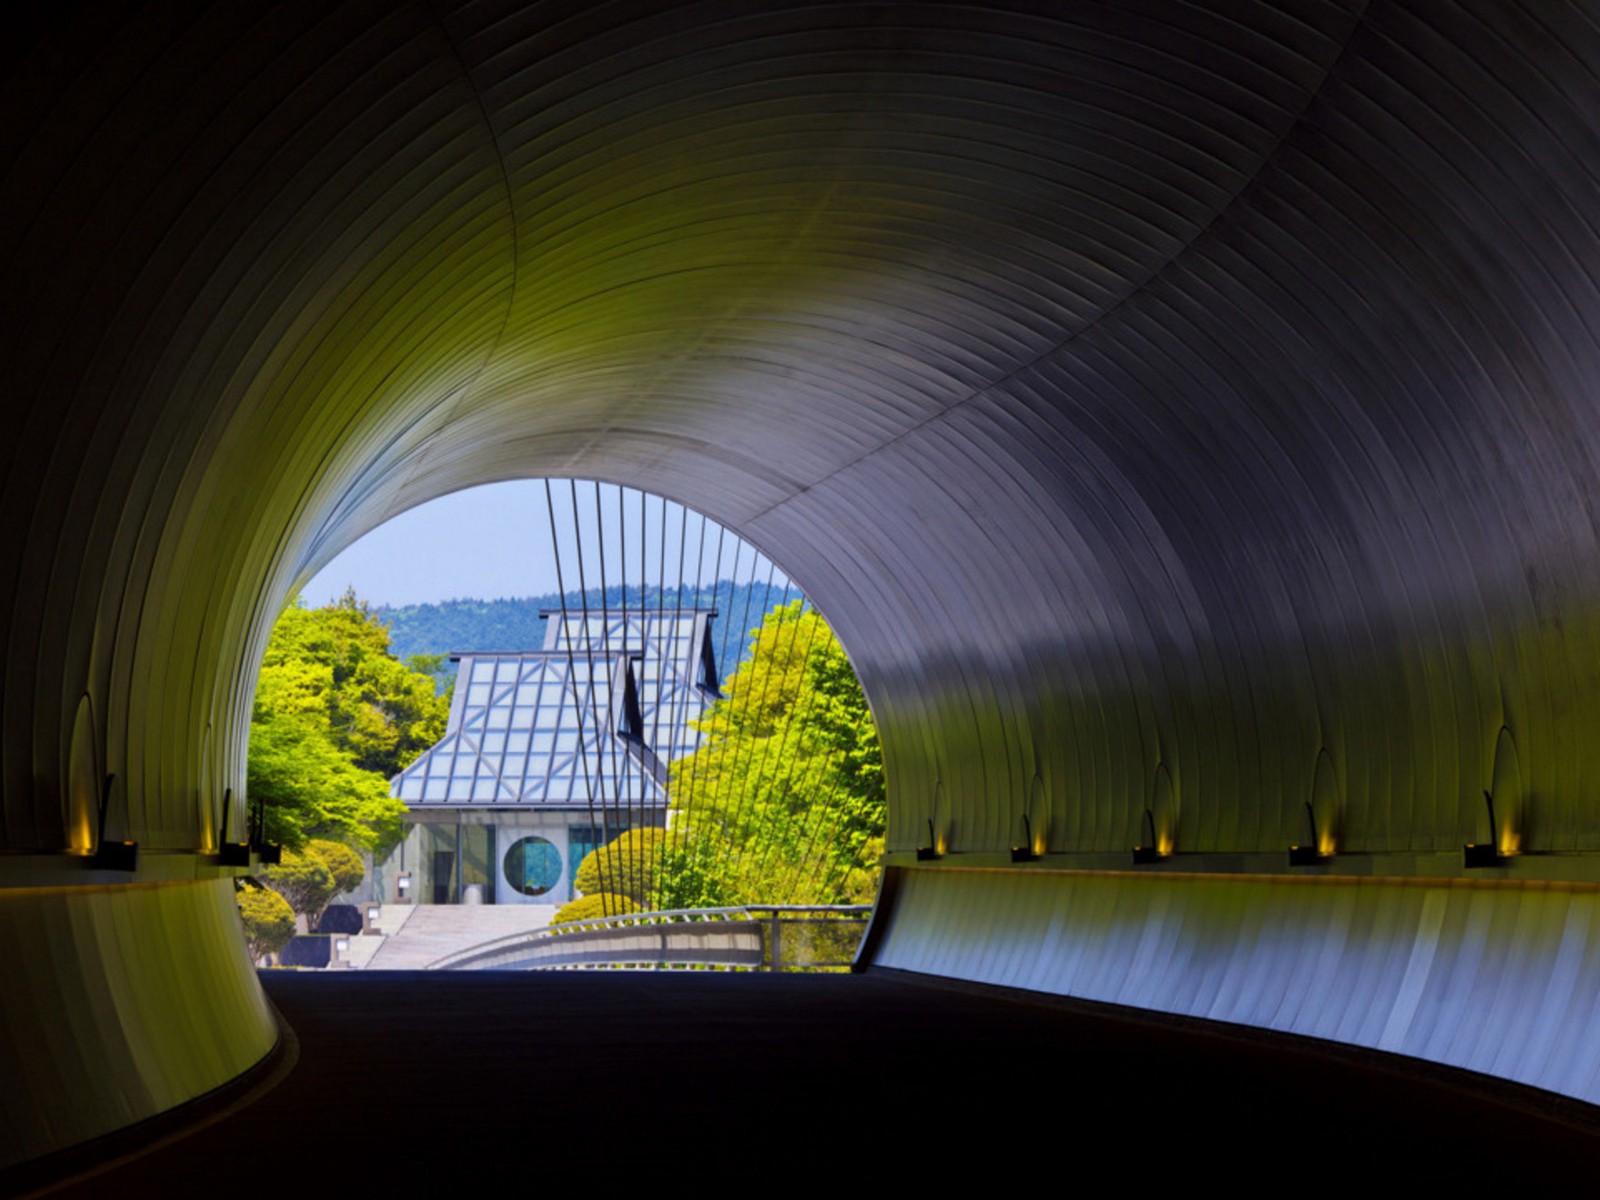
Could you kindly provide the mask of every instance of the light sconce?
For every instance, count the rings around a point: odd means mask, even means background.
[[[252,825],[249,845],[262,865],[279,865],[282,859],[282,845],[265,841],[265,803],[264,798],[258,802]]]
[[[943,853],[934,830],[933,821],[930,817],[927,821],[929,836],[929,844],[925,846],[919,846],[916,851],[917,861],[922,862],[942,860]]]
[[[1486,844],[1466,844],[1463,848],[1463,866],[1468,869],[1506,866],[1509,856],[1502,852],[1492,796],[1486,789],[1483,793],[1488,813],[1491,836],[1491,841]]]
[[[138,842],[132,841],[107,842],[105,834],[110,799],[115,781],[115,774],[107,774],[104,779],[99,809],[98,836],[96,850],[88,864],[95,869],[120,871],[132,873],[138,870]]]
[[[1011,850],[1011,862],[1016,863],[1023,863],[1037,861],[1040,856],[1035,847],[1029,816],[1025,813],[1021,816],[1024,832],[1024,839],[1022,845],[1012,845]]]
[[[136,872],[138,868],[138,843],[134,841],[108,842],[103,840],[98,843],[96,851],[89,864],[96,869],[129,872]]]
[[[1147,828],[1149,840],[1146,844],[1134,846],[1132,853],[1134,865],[1149,865],[1161,862],[1169,856],[1170,850],[1162,846],[1157,838],[1152,808],[1147,807],[1144,811],[1144,822]]]
[[[237,843],[222,841],[216,856],[217,863],[222,866],[245,867],[250,866],[250,842],[246,841]],[[225,789],[221,820],[219,824],[220,837],[226,838],[231,808],[232,788]]]
[[[1309,823],[1311,840],[1308,845],[1291,845],[1288,852],[1289,858],[1289,865],[1293,867],[1325,865],[1332,861],[1331,840],[1326,850],[1317,832],[1314,805],[1308,801],[1305,806]]]

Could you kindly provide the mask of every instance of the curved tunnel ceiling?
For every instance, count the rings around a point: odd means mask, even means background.
[[[67,15],[15,50],[5,83],[4,351],[12,429],[4,448],[4,847],[33,853],[85,845],[97,773],[118,774],[128,833],[153,850],[212,846],[220,792],[240,787],[252,674],[272,615],[291,586],[384,517],[453,488],[516,475],[575,474],[625,482],[693,503],[771,552],[834,618],[875,702],[895,783],[891,849],[911,850],[932,815],[958,850],[1004,851],[1028,805],[1056,851],[1125,853],[1147,809],[1182,851],[1273,854],[1301,836],[1312,797],[1347,848],[1384,855],[1441,854],[1486,831],[1480,794],[1500,772],[1502,804],[1531,848],[1568,853],[1596,848],[1600,809],[1583,801],[1597,769],[1595,480],[1596,28],[1580,9],[1426,4],[1174,4],[1111,5],[463,5],[208,7]],[[1496,765],[1505,729],[1518,766]],[[1588,877],[1577,856],[1548,871]]]

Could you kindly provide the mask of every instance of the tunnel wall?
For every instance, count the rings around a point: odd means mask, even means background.
[[[905,868],[897,886],[897,903],[877,965],[1311,1036],[1455,1066],[1595,1102],[1600,1101],[1600,1031],[1594,1019],[1600,988],[1600,890],[1591,885],[1495,883],[1429,879],[1276,879],[1187,875],[1162,878],[1121,873],[940,872]]]
[[[213,1091],[263,1059],[277,1043],[278,1031],[242,944],[230,880],[113,886],[12,888],[0,890],[0,943],[7,953],[0,986],[0,1168],[89,1140]]]
[[[928,836],[946,856],[919,873],[893,923],[892,960],[963,974],[1002,928],[1062,967],[1043,986],[1078,987],[1076,921],[1099,910],[1189,912],[1215,958],[1261,978],[1307,960],[1225,948],[1227,922],[1254,929],[1292,895],[1296,936],[1360,973],[1365,953],[1332,933],[1348,896],[1405,928],[1418,894],[1446,896],[1429,988],[1481,990],[1468,965],[1479,914],[1536,913],[1598,879],[1600,719],[1600,287],[1600,32],[1583,5],[1413,2],[1026,4],[365,4],[304,1],[249,11],[227,4],[67,5],[39,13],[7,39],[0,81],[0,402],[0,900],[56,929],[85,904],[151,939],[242,1033],[191,1071],[182,1007],[150,1010],[152,1056],[116,1055],[114,1101],[89,1098],[79,1051],[41,1036],[48,976],[92,1049],[105,1012],[83,981],[97,960],[113,994],[151,995],[145,968],[107,939],[75,949],[12,921],[0,950],[28,965],[9,1041],[38,1108],[65,1113],[60,1136],[22,1119],[4,1143],[23,1156],[194,1095],[262,1050],[259,1001],[216,938],[223,881],[201,879],[222,840],[241,837],[253,681],[273,619],[297,584],[385,517],[461,486],[539,474],[604,479],[680,499],[752,540],[796,578],[837,629],[873,705],[890,777],[890,863],[909,867]],[[144,865],[121,888],[16,899],[85,879],[104,800],[107,838],[138,841]],[[1193,977],[1177,955],[1115,986],[1160,1007],[1191,1004]],[[1314,840],[1334,853],[1317,886],[1291,882],[1287,846]],[[1472,840],[1520,853],[1469,888],[1460,846]],[[1569,960],[1565,950],[1508,958],[1525,996]],[[1150,883],[1111,876],[1147,838],[1173,855]],[[1442,1005],[1439,1039],[1488,1037],[1462,1006]],[[1045,871],[1007,873],[1028,818]],[[1555,1020],[1576,1062],[1594,1048],[1565,1017]],[[149,900],[146,885],[192,889],[194,905]]]

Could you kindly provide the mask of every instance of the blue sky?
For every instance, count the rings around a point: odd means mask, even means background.
[[[313,607],[331,602],[352,585],[361,599],[380,605],[403,606],[460,598],[495,599],[557,592],[557,562],[544,480],[504,482],[465,490],[422,505],[386,523],[342,552],[301,590],[304,603]],[[769,563],[746,548],[735,563],[732,534],[723,539],[721,570],[716,559],[721,528],[690,511],[685,522],[681,506],[646,496],[641,518],[639,491],[578,482],[574,509],[572,484],[564,479],[550,483],[560,541],[559,564],[568,591],[577,588],[580,561],[587,586],[598,587],[601,573],[600,543],[604,541],[606,582],[616,584],[622,573],[622,553],[627,552],[627,582],[636,584],[642,567],[647,581],[658,582],[664,570],[669,583],[677,581],[680,561],[679,536],[686,529],[688,547],[683,553],[683,574],[690,581],[696,577],[694,558],[704,542],[702,577],[709,582],[713,576],[747,578],[753,569],[764,575]]]

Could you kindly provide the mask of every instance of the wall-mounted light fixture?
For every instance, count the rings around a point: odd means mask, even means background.
[[[265,835],[265,802],[264,797],[258,801],[255,813],[250,821],[249,847],[262,865],[277,865],[281,863],[282,855],[282,844],[267,842]]]
[[[228,832],[231,807],[232,789],[225,790],[221,820],[219,824],[219,837],[220,843],[216,857],[217,864],[221,866],[246,867],[250,866],[250,844],[248,840],[240,842],[230,842],[226,840]]]
[[[1331,838],[1326,846],[1318,835],[1314,806],[1310,801],[1305,805],[1310,831],[1310,843],[1306,845],[1291,845],[1288,852],[1290,866],[1312,866],[1325,865],[1333,860]]]
[[[1493,798],[1490,792],[1485,790],[1483,794],[1489,818],[1491,841],[1485,844],[1470,843],[1463,846],[1463,866],[1468,869],[1505,866],[1510,858],[1502,850],[1500,836],[1495,814]]]
[[[1011,846],[1011,862],[1020,863],[1037,861],[1040,856],[1035,846],[1030,819],[1025,812],[1022,817],[1024,835],[1023,844]]]
[[[1148,842],[1134,847],[1132,852],[1134,865],[1148,865],[1158,863],[1169,856],[1170,851],[1162,846],[1156,834],[1155,823],[1152,808],[1145,807],[1143,819],[1147,829]]]
[[[136,872],[138,868],[138,842],[129,840],[108,842],[105,835],[110,800],[115,780],[115,774],[107,774],[104,779],[99,808],[98,837],[95,853],[89,861],[90,866],[97,869],[130,872]]]
[[[96,851],[90,862],[95,869],[129,872],[136,872],[138,868],[138,842],[132,841],[108,842],[103,840],[98,843]]]
[[[942,859],[943,851],[938,842],[934,829],[934,824],[931,816],[927,821],[929,837],[929,844],[925,846],[919,846],[916,851],[917,861],[936,861]]]
[[[248,867],[250,863],[250,846],[248,842],[224,842],[220,846],[216,857],[218,865],[233,867]]]

